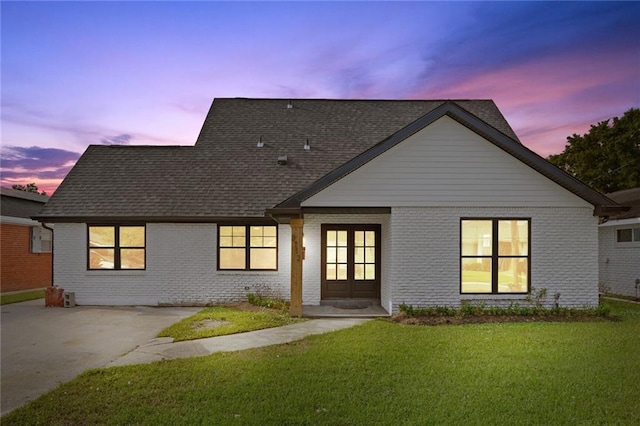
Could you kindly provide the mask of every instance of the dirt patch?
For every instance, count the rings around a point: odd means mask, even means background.
[[[409,325],[445,325],[495,323],[512,323],[553,322],[589,322],[618,321],[618,317],[606,317],[591,315],[574,315],[570,316],[549,314],[549,315],[528,316],[522,315],[518,316],[484,315],[443,316],[409,316],[404,313],[401,313],[393,315],[390,319],[393,322]]]
[[[210,329],[219,327],[232,324],[232,323],[228,321],[214,320],[205,320],[194,324],[193,328],[197,330]]]

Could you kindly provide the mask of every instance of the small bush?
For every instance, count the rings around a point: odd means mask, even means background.
[[[264,297],[258,294],[252,293],[248,293],[247,298],[248,302],[255,306],[259,306],[283,311],[287,311],[289,307],[289,302],[282,299],[278,299],[269,297]]]

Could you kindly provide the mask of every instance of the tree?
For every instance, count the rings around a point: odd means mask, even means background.
[[[45,191],[39,192],[38,187],[34,184],[36,183],[30,183],[26,185],[12,185],[12,189],[17,190],[33,193],[46,196],[47,194]]]
[[[567,138],[567,143],[562,153],[547,157],[550,162],[581,180],[602,193],[609,193],[629,188],[640,187],[640,108],[631,108],[620,118],[616,117],[611,120],[606,120],[591,126],[589,132],[583,135],[574,134]]]

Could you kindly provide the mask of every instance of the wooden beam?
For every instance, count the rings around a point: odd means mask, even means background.
[[[291,274],[290,309],[290,316],[302,317],[302,274],[303,268],[302,264],[303,260],[303,219],[297,218],[290,219],[291,235]]]

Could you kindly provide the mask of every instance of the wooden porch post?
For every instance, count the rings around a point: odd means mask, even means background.
[[[291,273],[290,306],[290,316],[302,317],[302,298],[303,244],[303,219],[299,218],[290,218],[291,236]]]

